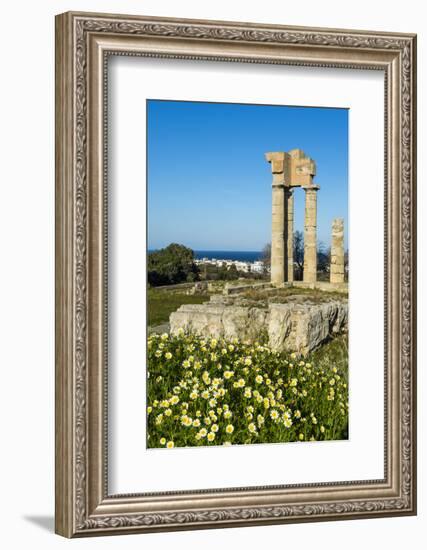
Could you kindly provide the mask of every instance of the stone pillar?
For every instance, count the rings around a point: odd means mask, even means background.
[[[330,272],[330,283],[344,283],[344,220],[341,218],[335,218],[332,223],[331,257]]]
[[[293,282],[294,278],[294,261],[293,250],[294,242],[293,244],[294,230],[294,199],[293,192],[287,189],[285,198],[287,206],[287,220],[284,221],[287,225],[287,240],[286,244],[287,250],[287,266],[286,281]]]
[[[284,152],[268,152],[265,156],[271,167],[273,179],[272,184],[272,231],[271,254],[271,283],[275,286],[282,286],[286,279],[287,265],[287,232],[289,181],[289,155]]]
[[[318,186],[308,186],[303,188],[305,189],[305,215],[304,238],[304,262],[303,281],[309,283],[315,283],[317,279],[317,194]]]
[[[272,192],[272,231],[271,254],[271,283],[276,286],[282,285],[285,280],[285,186],[282,184],[275,184],[273,181]]]

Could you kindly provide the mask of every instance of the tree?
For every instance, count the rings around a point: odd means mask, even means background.
[[[229,268],[227,274],[227,279],[230,280],[237,280],[239,277],[239,273],[235,264],[232,264]]]
[[[347,249],[344,254],[344,268],[345,280],[347,280],[348,282],[349,270],[349,253],[348,249]]]
[[[304,237],[302,232],[298,230],[294,232],[293,246],[295,273],[295,280],[303,280],[304,256]]]
[[[296,280],[303,280],[304,260],[304,233],[298,230],[294,232],[293,245],[294,275]],[[317,249],[317,269],[319,273],[326,274],[329,272],[330,258],[330,250],[326,248],[325,244],[321,241],[319,241]],[[265,266],[271,266],[271,244],[269,243],[264,246],[262,253],[262,260]]]
[[[264,247],[261,254],[261,261],[263,262],[264,268],[264,273],[267,273],[269,269],[271,266],[271,243],[267,243]]]
[[[293,241],[293,249],[295,272],[295,280],[302,280],[304,263],[304,244],[303,233],[300,231],[295,231]],[[268,267],[271,267],[271,244],[269,243],[264,246],[261,257],[264,264],[265,272],[267,272]]]
[[[173,243],[164,248],[148,254],[148,283],[153,286],[166,285],[198,280],[199,276],[199,272],[198,268],[194,263],[194,254],[191,249],[179,244]]]
[[[328,249],[325,244],[319,240],[317,248],[317,271],[319,275],[320,279],[327,279],[330,269],[330,248]]]
[[[227,267],[223,262],[218,268],[218,278],[221,280],[228,280],[228,272]]]

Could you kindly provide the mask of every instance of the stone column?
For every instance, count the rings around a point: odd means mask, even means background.
[[[344,220],[341,218],[335,218],[332,223],[331,257],[330,272],[330,283],[344,283]]]
[[[309,283],[314,283],[317,279],[317,194],[318,186],[312,186],[308,187],[304,187],[305,191],[305,216],[304,239],[304,262],[303,281]]]
[[[276,286],[282,285],[285,280],[285,185],[273,182],[272,191],[272,231],[271,254],[271,283]]]
[[[287,224],[288,208],[287,201],[289,182],[289,155],[284,152],[268,152],[265,156],[267,160],[271,165],[273,179],[272,184],[272,231],[271,254],[271,283],[275,286],[282,286],[286,279],[287,265]]]
[[[287,225],[287,240],[286,244],[287,250],[287,267],[286,280],[289,282],[293,282],[294,278],[294,260],[293,251],[294,217],[294,198],[292,190],[286,189],[286,193],[285,197],[287,208],[287,220],[284,221]]]

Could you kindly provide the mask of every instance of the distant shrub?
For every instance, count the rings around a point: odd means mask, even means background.
[[[185,282],[192,282],[198,280],[199,271],[194,262],[194,254],[192,250],[182,245],[173,243],[162,249],[148,253],[148,264],[147,268],[148,276],[148,283],[152,286],[156,286],[174,284]]]

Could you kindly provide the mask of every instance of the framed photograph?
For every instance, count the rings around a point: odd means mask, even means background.
[[[310,28],[69,12],[56,17],[56,533],[69,537],[407,515],[416,514],[416,187],[416,35],[408,34]]]

